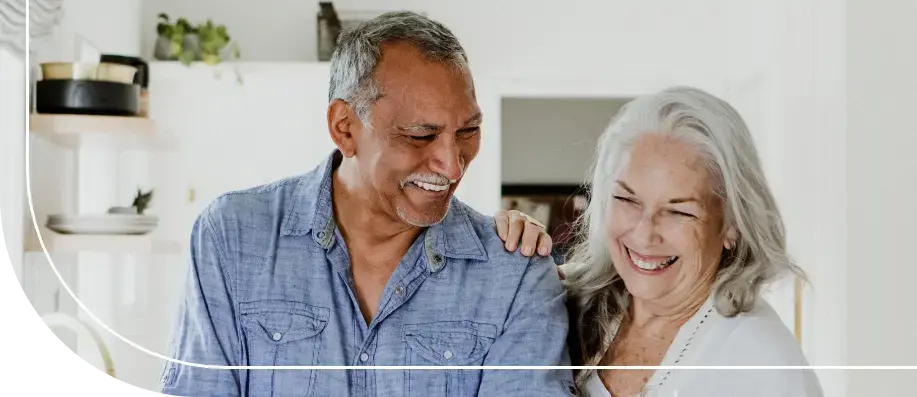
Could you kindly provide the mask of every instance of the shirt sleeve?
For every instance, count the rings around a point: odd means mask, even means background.
[[[234,309],[232,272],[228,271],[224,247],[218,242],[222,241],[206,211],[196,220],[192,230],[190,246],[190,258],[181,300],[171,339],[169,358],[196,364],[227,366],[243,365],[239,340],[239,332]],[[241,396],[244,392],[239,370],[215,369],[180,364],[168,361],[162,371],[162,394],[189,396]]]
[[[484,360],[484,366],[570,366],[570,359],[566,343],[569,329],[568,316],[565,304],[566,293],[559,279],[556,267],[551,258],[537,256],[532,258],[523,275],[502,334],[495,340]],[[573,396],[574,386],[572,371],[567,369],[501,370],[489,369],[483,372],[479,394],[489,396]]]

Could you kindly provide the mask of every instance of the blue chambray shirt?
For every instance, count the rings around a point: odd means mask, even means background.
[[[192,230],[189,273],[171,344],[169,357],[188,362],[215,365],[248,366],[370,365],[381,366],[517,366],[570,365],[567,348],[568,316],[564,305],[565,293],[551,259],[537,256],[530,258],[505,250],[490,217],[479,214],[454,197],[445,220],[424,230],[404,255],[384,289],[377,315],[367,326],[355,297],[347,248],[333,218],[331,197],[332,175],[338,151],[307,174],[255,188],[224,194],[208,206],[197,219]],[[162,374],[163,394],[192,396],[572,396],[573,378],[570,370],[400,370],[207,369],[168,362]]]

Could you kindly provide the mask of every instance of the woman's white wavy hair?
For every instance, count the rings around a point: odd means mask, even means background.
[[[791,272],[804,279],[804,274],[787,255],[783,221],[768,185],[752,138],[744,121],[735,109],[724,101],[704,91],[688,87],[674,87],[655,94],[637,98],[624,106],[600,138],[592,170],[590,204],[578,222],[578,242],[565,270],[573,323],[571,347],[575,362],[585,365],[596,365],[605,355],[605,342],[613,322],[628,315],[629,295],[610,258],[609,241],[605,228],[612,183],[627,161],[634,142],[644,134],[657,133],[668,134],[696,147],[714,184],[714,192],[723,205],[725,227],[734,227],[738,235],[733,248],[723,253],[713,289],[716,310],[727,318],[751,310],[765,285],[787,271]],[[581,382],[588,378],[589,372],[585,371],[577,377]]]

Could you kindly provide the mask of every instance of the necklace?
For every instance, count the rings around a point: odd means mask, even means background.
[[[696,335],[701,328],[708,319],[714,309],[713,307],[709,307],[704,314],[695,328],[692,332],[690,336],[686,341],[673,364],[673,366],[679,364],[684,357]],[[665,373],[660,381],[655,387],[661,387],[668,378],[672,371],[671,369]]]
[[[706,310],[702,310],[694,315],[698,316],[703,313],[690,335],[681,347],[679,353],[672,366],[677,366],[683,360],[691,345],[700,330],[709,319],[715,307],[712,303],[708,301]],[[621,326],[621,319],[619,318],[612,321],[610,332],[605,336],[605,345],[608,346],[613,343],[616,338]],[[643,393],[662,386],[670,376],[673,370],[671,368],[664,373],[661,380],[654,385],[646,384],[641,392]],[[609,396],[614,397],[603,381],[600,381],[609,392]]]

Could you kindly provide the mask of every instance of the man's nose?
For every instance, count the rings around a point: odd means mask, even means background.
[[[465,163],[458,145],[454,137],[449,137],[442,136],[437,141],[432,156],[431,167],[431,171],[438,173],[453,181],[460,179],[464,171]]]

